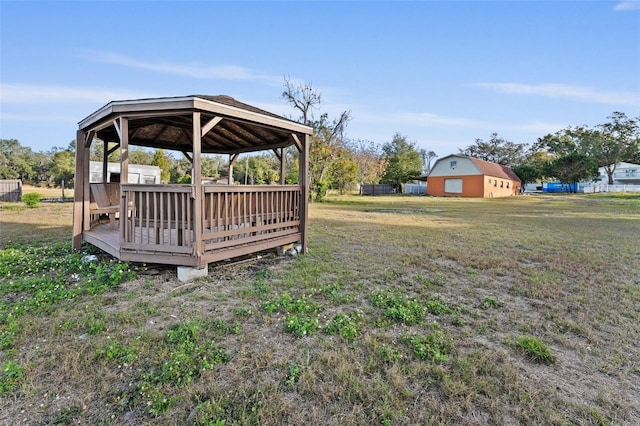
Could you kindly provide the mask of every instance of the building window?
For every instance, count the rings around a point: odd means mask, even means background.
[[[455,169],[457,166],[457,160],[451,160],[450,163],[450,167],[451,169]]]
[[[489,185],[491,183],[491,179],[489,177],[488,181]]]
[[[504,181],[501,181],[501,187],[500,185],[501,188],[504,187]]]
[[[507,188],[509,188],[510,187],[509,182],[507,182],[506,187]]]

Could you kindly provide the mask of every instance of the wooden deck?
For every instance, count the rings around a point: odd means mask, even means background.
[[[121,260],[148,263],[159,263],[188,266],[197,266],[261,251],[301,241],[300,199],[303,195],[300,186],[292,185],[254,186],[200,186],[203,204],[200,208],[196,207],[194,193],[199,190],[191,185],[122,185],[121,196],[121,209],[126,206],[125,214],[120,214],[114,226],[100,223],[83,232],[84,240]]]
[[[196,264],[190,253],[172,253],[170,254],[141,249],[137,250],[127,250],[122,248],[120,237],[120,221],[117,219],[115,229],[112,229],[109,223],[103,223],[93,226],[91,230],[83,232],[83,237],[85,241],[99,248],[119,260],[148,263],[178,264],[186,266],[195,266]],[[149,240],[149,236],[156,233],[156,229],[138,227],[136,230],[135,240],[139,241],[144,244]],[[178,241],[178,231],[174,229],[173,230],[165,229],[163,232],[163,238],[167,241],[171,240]]]

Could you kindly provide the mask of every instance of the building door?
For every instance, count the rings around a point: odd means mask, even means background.
[[[462,179],[445,179],[444,184],[444,189],[445,193],[462,193],[463,191]]]

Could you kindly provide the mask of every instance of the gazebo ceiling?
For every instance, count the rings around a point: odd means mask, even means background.
[[[120,140],[114,121],[121,117],[128,118],[129,134],[129,145],[175,150],[188,152],[192,150],[193,140],[193,112],[201,112],[200,124],[203,128],[214,119],[218,123],[210,130],[201,136],[201,153],[233,153],[257,151],[289,146],[295,142],[291,134],[301,135],[313,133],[311,128],[241,102],[227,96],[192,95],[187,97],[149,99],[111,102],[79,123],[80,129],[86,132],[95,131],[95,137],[104,141],[115,142]]]

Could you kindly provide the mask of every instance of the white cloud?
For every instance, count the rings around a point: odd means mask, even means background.
[[[247,68],[235,65],[205,65],[197,63],[174,63],[163,61],[158,61],[152,62],[140,60],[109,52],[99,51],[82,51],[81,56],[86,59],[97,62],[125,66],[125,67],[142,69],[160,73],[170,74],[193,78],[204,79],[238,80],[249,81],[265,81],[271,83],[282,84],[282,76],[274,76],[258,73]]]
[[[634,0],[626,0],[628,1],[623,1],[616,4],[614,8],[615,11],[625,11],[636,10],[640,10],[640,1]]]
[[[514,83],[475,83],[471,86],[481,87],[495,90],[497,92],[511,94],[519,94],[541,96],[553,98],[561,98],[600,103],[611,104],[640,105],[640,93],[607,92],[587,87],[572,86],[563,84],[556,84],[546,83],[534,85]]]
[[[119,90],[97,87],[80,87],[45,85],[15,84],[2,83],[0,86],[0,101],[4,103],[21,104],[28,104],[89,102],[103,104],[110,100],[135,99],[154,97],[153,94],[137,91]]]

